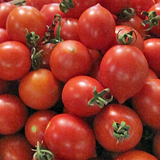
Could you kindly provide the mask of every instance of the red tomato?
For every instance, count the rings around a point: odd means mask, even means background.
[[[59,114],[53,117],[50,121],[45,131],[44,137],[46,143],[49,150],[54,154],[55,158],[66,160],[86,160],[94,156],[95,156],[95,138],[93,132],[87,124],[81,119],[75,116],[65,113],[61,114]]]
[[[9,41],[10,40],[8,34],[6,30],[2,28],[0,28],[0,43],[7,41]]]
[[[137,94],[132,97],[132,100],[133,106],[136,111],[139,115],[143,122],[151,127],[156,129],[160,129],[160,122],[159,124],[160,118],[160,98],[159,100],[160,92],[160,80],[158,79],[147,79],[147,80],[143,87]]]
[[[143,86],[146,80],[148,73],[148,65],[147,61],[142,52],[137,48],[133,46],[127,45],[115,45],[107,51],[102,59],[100,66],[100,77],[101,81],[104,86],[104,87],[109,88],[112,95],[117,99],[119,103],[123,103],[129,98],[136,94]]]
[[[62,91],[62,100],[65,107],[69,112],[70,113],[83,117],[90,116],[97,114],[101,109],[97,104],[92,105],[94,106],[89,106],[88,104],[89,100],[93,98],[94,96],[93,91],[95,86],[96,88],[98,93],[105,89],[104,88],[96,79],[88,76],[77,76],[72,78],[66,82]]]
[[[109,45],[109,44],[114,37],[115,31],[115,21],[111,13],[106,9],[99,4],[97,4],[85,10],[81,15],[78,22],[78,29],[79,35],[81,42],[89,48],[91,49],[95,49],[99,50]]]
[[[50,67],[53,74],[56,78],[63,82],[65,82],[69,80],[71,78],[75,76],[82,75],[86,75],[90,72],[92,63],[91,56],[87,48],[81,42],[73,40],[66,40],[56,45],[51,54],[50,59]]]
[[[16,134],[4,136],[0,139],[0,158],[3,160],[16,160],[14,159],[19,160],[31,160],[33,155],[33,151],[32,150],[33,146],[29,145],[31,144],[29,143],[24,135],[19,133],[16,133]]]
[[[80,41],[78,31],[78,19],[70,18],[62,18],[61,21],[61,38],[64,40],[75,40]],[[54,29],[54,35],[56,38],[57,30],[59,23],[57,23]]]
[[[94,131],[97,141],[107,150],[115,152],[123,152],[135,147],[138,143],[140,140],[142,136],[143,128],[142,123],[138,115],[135,111],[128,107],[124,105],[118,104],[108,104],[110,105],[104,107],[95,117],[93,127],[94,125]],[[112,126],[115,124],[116,125],[116,129]],[[120,123],[123,122],[123,124]],[[124,124],[125,121],[125,125]]]
[[[7,41],[0,44],[0,66],[1,70],[0,73],[0,78],[6,80],[16,80],[21,78],[29,72],[31,66],[30,51],[25,45],[19,42],[15,41]]]
[[[1,119],[0,124],[0,134],[6,135],[13,134],[17,132],[24,127],[25,124],[28,117],[28,111],[26,105],[22,102],[20,98],[14,95],[8,94],[4,94],[0,95],[0,115]]]
[[[15,8],[17,7],[13,4],[11,3],[1,3],[0,6],[0,28],[2,28],[6,29],[6,24],[7,18],[10,12]]]
[[[27,74],[20,82],[19,87],[19,94],[21,98],[27,106],[31,107],[31,108],[39,110],[43,110],[48,109],[55,105],[55,103],[59,101],[61,91],[60,90],[60,85],[59,81],[55,78],[50,70],[40,68],[42,69],[32,71]]]
[[[29,33],[31,32],[35,32],[41,39],[44,37],[46,30],[46,23],[45,19],[40,12],[40,11],[33,7],[24,5],[25,6],[20,6],[11,11],[9,15],[8,16],[6,24],[6,29],[11,40],[15,40],[26,44],[26,39],[27,29]],[[33,23],[30,23],[31,22]]]
[[[146,39],[144,42],[145,49],[144,54],[144,55],[146,58],[148,62],[149,68],[153,70],[159,78],[160,76],[160,57],[159,53],[160,43],[160,39],[158,38],[148,38],[150,39]]]
[[[42,111],[37,111],[32,114],[31,115],[27,120],[26,124],[25,125],[25,135],[28,141],[34,146],[38,145],[37,144],[37,141],[40,141],[38,142],[43,144],[41,145],[46,148],[47,147],[44,140],[44,132],[47,125],[52,117],[56,115],[56,112],[49,110],[46,110]]]
[[[63,0],[44,0],[46,1],[42,0],[26,0],[26,5],[35,7],[36,8],[39,10],[45,5],[47,4],[54,3],[58,3],[62,1]]]
[[[126,152],[121,154],[114,159],[117,160],[137,160],[135,159],[140,160],[158,160],[156,157],[144,151],[140,150],[130,150],[132,151],[128,151]]]
[[[58,14],[62,17],[65,17],[65,13],[64,13],[60,10],[59,3],[49,3],[51,4],[47,4],[43,5],[43,6],[40,11],[43,16],[44,16],[48,26],[51,26],[54,19],[54,15],[57,14]]]

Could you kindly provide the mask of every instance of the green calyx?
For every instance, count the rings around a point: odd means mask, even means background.
[[[115,123],[114,121],[112,126],[114,130],[113,132],[113,136],[116,138],[118,143],[122,141],[124,139],[125,139],[129,138],[129,134],[128,129],[129,131],[130,127],[129,125],[125,125],[127,124],[123,121],[122,120],[120,124],[116,122]]]
[[[121,35],[120,32],[124,29],[120,29],[117,34],[117,38],[116,36],[117,39],[117,42],[122,45],[129,45],[135,43],[137,40],[137,35],[135,31],[131,28],[131,31],[127,33],[123,33]],[[135,39],[133,42],[133,33],[135,35]]]
[[[90,106],[94,106],[94,104],[96,104],[101,108],[105,107],[103,106],[106,105],[113,100],[113,96],[110,97],[112,98],[107,99],[103,97],[110,92],[109,88],[107,88],[102,91],[98,93],[96,87],[94,87],[93,93],[94,97],[93,98],[89,100],[88,105]]]
[[[74,7],[73,1],[71,0],[62,0],[64,1],[60,2],[60,10],[65,13],[67,13],[69,9]]]
[[[132,8],[127,8],[123,10],[117,15],[118,19],[122,20],[123,21],[127,21],[131,19],[135,14],[135,10]]]
[[[150,13],[143,11],[141,14],[145,15],[148,19],[142,21],[142,25],[145,26],[147,24],[149,24],[149,28],[146,29],[146,31],[147,31],[151,30],[154,26],[158,26],[159,24],[160,16],[155,13],[157,12],[153,11],[149,12]]]
[[[33,160],[53,160],[54,158],[54,157],[53,153],[46,149],[41,148],[41,146],[39,142],[37,142],[36,150],[32,150],[36,152],[34,154],[33,156]]]

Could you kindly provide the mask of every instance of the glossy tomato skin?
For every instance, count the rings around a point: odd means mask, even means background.
[[[23,102],[28,106],[34,109],[39,110],[43,110],[48,109],[55,105],[56,101],[57,103],[60,97],[61,89],[59,81],[55,78],[50,70],[41,68],[39,70],[35,70],[30,72],[20,81],[19,88],[19,95]]]
[[[15,5],[11,3],[1,3],[0,6],[0,20],[1,24],[0,22],[0,28],[6,29],[6,24],[7,18],[10,12],[15,8],[16,8],[16,5]]]
[[[160,117],[160,102],[159,98],[160,92],[160,80],[158,79],[147,79],[143,87],[136,95],[132,97],[132,100],[133,106],[136,111],[139,115],[143,122],[151,127],[156,129],[160,129],[160,123],[159,125]]]
[[[109,43],[112,39],[114,36],[115,25],[115,21],[112,15],[107,9],[103,7],[99,4],[97,4],[85,10],[81,15],[79,19],[78,25],[78,29],[79,35],[81,42],[89,48],[92,49],[97,49],[99,50],[109,45]]]
[[[75,76],[82,75],[86,75],[90,72],[92,63],[91,56],[89,52],[87,47],[80,42],[75,40],[66,40],[62,42],[61,42],[58,44],[56,46],[53,50],[50,57],[50,67],[53,74],[57,79],[63,82],[65,82],[69,80],[71,78]]]
[[[46,143],[49,150],[54,154],[55,158],[66,160],[86,160],[95,156],[95,138],[93,132],[87,124],[81,119],[75,116],[66,113],[62,113],[55,116],[51,119],[45,131],[44,137]]]
[[[160,77],[160,55],[157,53],[159,53],[160,43],[160,39],[158,38],[148,38],[150,39],[146,39],[144,42],[145,49],[144,54],[144,55],[146,58],[148,62],[149,68],[153,70],[155,72],[158,77]]]
[[[130,150],[132,151],[128,151],[121,154],[114,159],[117,160],[136,160],[134,159],[143,160],[158,160],[156,157],[144,151],[140,150]]]
[[[21,159],[26,160],[31,160],[33,155],[33,150],[32,152],[33,147],[27,140],[25,136],[23,134],[19,133],[16,133],[12,135],[3,136],[0,140],[0,159],[5,160],[23,160]]]
[[[28,117],[28,110],[26,106],[19,97],[16,96],[11,94],[1,94],[0,97],[0,115],[1,119],[0,124],[1,125],[0,130],[0,134],[4,135],[8,135],[13,134],[17,132],[23,128],[25,124]]]
[[[38,141],[41,145],[42,143],[43,149],[45,146],[45,148],[47,147],[44,140],[44,132],[47,125],[52,117],[56,115],[56,112],[55,112],[51,110],[46,110],[42,111],[37,111],[30,115],[30,116],[27,120],[25,126],[25,135],[27,139],[30,143],[31,144],[33,145],[31,146],[36,146]]]
[[[6,30],[2,28],[0,28],[0,43],[7,41],[9,41],[10,40],[8,34]]]
[[[137,48],[133,46],[127,45],[115,45],[106,52],[102,59],[100,66],[100,78],[102,83],[104,87],[109,88],[111,93],[121,104],[123,103],[129,98],[135,95],[143,86],[146,80],[148,73],[148,65],[147,61],[142,52],[142,51]]]
[[[6,29],[11,40],[13,40],[21,42],[26,44],[26,39],[27,29],[29,33],[31,32],[35,32],[40,38],[41,40],[44,36],[46,31],[46,23],[45,19],[40,12],[40,11],[35,8],[31,6],[23,5],[25,6],[20,6],[11,11],[7,18],[6,27]],[[33,23],[30,23],[31,22]]]
[[[97,80],[91,77],[87,76],[76,76],[67,81],[64,86],[62,92],[62,100],[64,105],[70,113],[74,114],[78,116],[85,117],[94,115],[98,113],[101,109],[97,104],[94,104],[94,106],[89,106],[88,104],[89,100],[93,98],[94,97],[93,92],[95,86],[96,88],[98,93],[102,91],[104,88]]]
[[[115,152],[123,152],[133,148],[137,145],[140,140],[142,136],[143,128],[142,123],[138,115],[135,111],[128,107],[124,105],[118,104],[113,104],[115,103],[111,104],[108,104],[110,105],[104,107],[96,116],[94,120],[93,127],[94,125],[94,131],[97,141],[107,150]],[[121,123],[121,121],[123,121],[128,125],[130,126],[129,133],[129,137],[121,141],[117,142],[117,138],[115,138],[113,134],[114,130],[112,126],[113,124],[113,122]]]
[[[7,41],[0,44],[0,69],[1,67],[0,78],[1,78],[5,80],[17,80],[21,78],[29,72],[31,66],[30,51],[25,45],[19,42],[15,41]]]

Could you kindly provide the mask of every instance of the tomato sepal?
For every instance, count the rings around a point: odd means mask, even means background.
[[[62,0],[64,1],[60,2],[60,3],[59,7],[60,5],[60,10],[65,13],[66,13],[70,10],[69,9],[74,7],[73,1],[71,0]]]

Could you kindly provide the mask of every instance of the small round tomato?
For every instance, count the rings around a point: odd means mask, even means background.
[[[19,133],[16,133],[16,134],[4,136],[1,138],[0,139],[0,159],[5,160],[23,160],[21,159],[26,160],[31,160],[33,155],[33,151],[32,150],[33,146],[29,143],[24,135]],[[13,121],[14,123],[14,120]]]
[[[17,80],[21,78],[29,72],[31,66],[30,51],[25,45],[19,42],[15,41],[7,41],[0,44],[0,67],[1,69],[0,74],[0,78],[6,80]]]
[[[80,42],[75,40],[65,40],[56,45],[51,54],[50,59],[50,67],[53,74],[57,79],[63,82],[65,82],[69,80],[71,78],[75,76],[82,75],[86,75],[90,72],[92,63],[91,56],[89,52],[87,47]]]
[[[115,152],[123,152],[133,148],[138,144],[142,136],[143,128],[142,123],[138,115],[135,111],[128,107],[124,105],[118,104],[108,104],[110,105],[104,107],[96,116],[94,120],[93,127],[94,125],[94,131],[97,141],[107,150]]]
[[[102,83],[104,87],[109,88],[112,95],[117,99],[119,103],[123,103],[129,98],[130,98],[140,91],[144,84],[146,80],[148,73],[148,64],[143,52],[136,47],[128,45],[115,45],[108,50],[103,57],[100,66],[100,78]]]
[[[135,159],[140,160],[158,160],[156,157],[144,151],[140,150],[130,150],[132,151],[128,151],[121,154],[114,159],[117,160],[137,160]]]
[[[88,125],[88,124],[78,117],[66,113],[62,113],[55,116],[51,119],[45,131],[44,137],[46,143],[49,150],[54,154],[55,158],[66,160],[86,160],[95,156],[95,137],[92,130],[91,129]]]
[[[9,41],[10,40],[8,34],[6,30],[2,28],[0,28],[0,43],[7,41]]]
[[[40,12],[40,11],[35,8],[31,6],[23,5],[25,6],[20,6],[16,8],[11,11],[7,18],[6,27],[6,29],[11,40],[13,40],[21,42],[26,44],[26,36],[27,32],[35,32],[35,34],[39,36],[41,40],[44,36],[47,28],[46,27],[46,23],[45,19],[41,13]]]
[[[91,49],[95,49],[99,50],[109,45],[109,44],[114,37],[115,31],[115,21],[112,15],[107,9],[103,7],[99,4],[97,4],[85,10],[81,15],[78,21],[78,31],[81,42],[86,46]]]
[[[0,95],[0,118],[1,116],[0,123],[0,134],[6,135],[13,134],[17,132],[24,127],[25,124],[28,117],[28,110],[26,106],[19,97],[15,96],[16,95],[7,94],[4,94]]]
[[[43,111],[37,111],[30,115],[30,116],[27,120],[26,124],[25,125],[25,135],[28,141],[34,146],[38,145],[37,144],[37,142],[38,140],[40,144],[41,143],[43,147],[47,147],[46,146],[44,139],[44,132],[46,128],[47,125],[52,117],[56,115],[56,112],[49,110],[45,110]]]
[[[50,70],[40,68],[40,69],[29,72],[26,76],[24,76],[20,82],[19,87],[19,93],[20,97],[25,104],[30,107],[34,109],[41,110],[43,110],[51,108],[59,100],[61,91],[59,81],[55,78]]]

